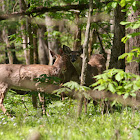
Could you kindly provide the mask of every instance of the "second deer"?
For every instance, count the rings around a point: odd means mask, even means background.
[[[95,76],[99,74],[102,74],[105,69],[106,71],[106,61],[103,55],[101,54],[93,54],[90,58],[88,64],[88,69],[87,67],[89,76],[87,79],[87,86],[88,86],[94,82],[95,82],[93,78],[93,76]],[[70,56],[71,61],[75,67],[79,75],[81,75],[82,61],[82,46],[79,51],[71,51],[71,49],[67,46],[63,45],[63,49],[66,54]]]
[[[95,82],[96,82],[94,78],[93,77],[99,74],[100,74],[104,73],[102,72],[106,70],[106,60],[103,55],[104,54],[93,54],[89,60],[87,68],[86,86],[88,86]],[[70,56],[71,62],[73,62],[73,64],[75,67],[79,75],[81,75],[82,63],[82,55],[81,57],[83,50],[82,52],[82,48],[81,46],[79,51],[71,51],[71,49],[67,46],[63,45],[63,49],[66,54]],[[85,100],[85,114],[87,111],[87,100]],[[79,79],[80,81],[80,78]]]

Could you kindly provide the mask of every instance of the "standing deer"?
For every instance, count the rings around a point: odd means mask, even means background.
[[[5,97],[8,90],[8,89],[12,88],[13,89],[20,89],[34,91],[43,92],[52,93],[52,91],[59,88],[59,86],[51,84],[36,82],[34,79],[39,77],[40,75],[45,74],[48,76],[53,76],[62,78],[63,82],[64,81],[68,80],[75,76],[74,72],[72,72],[76,70],[74,69],[70,69],[70,72],[68,72],[70,75],[67,74],[67,72],[69,69],[69,65],[73,66],[70,61],[68,56],[64,54],[62,50],[60,54],[55,54],[54,52],[50,51],[52,56],[56,58],[56,59],[53,65],[52,66],[48,65],[33,64],[31,65],[13,64],[0,64],[0,103],[0,107],[4,113],[6,113],[6,109],[3,104],[4,100]],[[44,104],[44,100],[40,97],[39,96],[40,101],[43,105]],[[45,114],[45,106],[43,109],[43,114]]]
[[[101,54],[93,54],[89,60],[87,67],[87,76],[85,80],[86,80],[86,86],[88,86],[95,82],[96,82],[94,78],[93,77],[99,74],[102,74],[103,72],[106,68],[106,61],[103,55]],[[71,62],[73,62],[73,64],[75,67],[79,75],[81,75],[82,63],[82,56],[81,56],[83,51],[82,50],[82,46],[79,51],[71,51],[71,49],[67,46],[63,45],[63,49],[66,54],[70,56]],[[85,98],[85,114],[87,111],[87,101]]]
[[[102,74],[103,72],[106,68],[106,61],[103,55],[101,54],[93,54],[89,60],[88,64],[88,68],[87,68],[88,73],[87,75],[88,77],[86,83],[87,81],[87,86],[88,86],[94,82],[93,76],[95,76],[99,74]],[[66,54],[70,56],[71,61],[75,67],[79,75],[81,75],[82,61],[82,46],[81,49],[78,51],[71,51],[71,49],[67,46],[63,45],[63,50]],[[89,73],[89,77],[88,75]]]

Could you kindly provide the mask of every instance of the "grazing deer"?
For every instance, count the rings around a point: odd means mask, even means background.
[[[87,76],[85,80],[86,80],[86,85],[88,86],[95,82],[96,82],[94,78],[93,77],[99,74],[102,74],[103,72],[106,68],[106,61],[103,55],[101,54],[93,54],[89,60],[87,67]],[[83,51],[82,50],[82,46],[79,51],[71,51],[71,49],[67,46],[63,45],[63,50],[66,54],[70,56],[71,62],[73,62],[73,64],[75,67],[79,75],[81,75],[82,63],[82,56],[81,56]],[[87,102],[85,98],[85,114],[87,111]]]
[[[52,93],[52,91],[59,88],[59,86],[51,84],[36,82],[34,79],[39,77],[40,75],[45,74],[52,77],[53,76],[62,78],[63,81],[66,81],[70,79],[76,75],[71,75],[73,74],[73,70],[71,69],[69,73],[70,75],[71,73],[70,77],[67,73],[67,70],[69,70],[70,61],[68,57],[61,50],[61,54],[60,55],[53,53],[55,52],[50,51],[52,56],[56,58],[56,59],[53,65],[52,66],[48,65],[33,64],[31,65],[13,64],[0,64],[0,103],[0,107],[4,113],[6,113],[6,109],[3,104],[6,93],[10,88],[15,89],[20,89],[34,91],[43,92]],[[40,102],[42,102],[44,105],[44,100],[40,97],[39,96]],[[43,114],[45,114],[45,106],[43,109]],[[73,66],[72,63],[71,66]]]

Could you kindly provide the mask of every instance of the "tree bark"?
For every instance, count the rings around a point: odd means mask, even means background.
[[[86,85],[86,80],[87,70],[88,56],[88,46],[90,31],[91,22],[91,18],[93,10],[93,0],[90,0],[89,3],[89,10],[87,23],[85,35],[85,38],[83,46],[83,59],[82,64],[81,79],[81,83],[82,87],[84,85]],[[78,117],[79,117],[82,110],[82,105],[84,98],[84,96],[81,96],[81,97],[78,104],[78,115],[77,113]]]
[[[89,11],[87,25],[86,27],[85,38],[83,46],[83,57],[82,64],[81,79],[81,85],[85,85],[86,83],[85,79],[86,79],[87,68],[88,56],[88,45],[90,32],[91,18],[91,17],[93,10],[93,0],[90,0],[89,3]]]
[[[89,59],[91,57],[93,50],[93,43],[94,45],[97,41],[97,36],[95,30],[96,29],[92,29],[90,32],[90,38],[88,46],[88,53]]]
[[[37,50],[39,50],[38,55],[39,53],[39,60],[40,64],[44,64],[48,65],[49,61],[49,51],[48,47],[47,40],[43,39],[45,38],[44,34],[46,31],[46,30],[45,26],[41,26],[38,30],[38,40],[39,44],[37,45],[39,45],[39,49]]]
[[[135,45],[135,47],[140,47],[140,36],[136,36],[134,37],[129,39],[126,46],[126,51],[127,53],[131,51]],[[132,63],[127,63],[126,66],[126,71],[134,74],[140,75],[140,61],[139,63],[137,62],[130,62]],[[130,11],[131,9],[131,15],[128,16],[128,21],[133,22],[134,22],[136,18],[140,15],[140,8],[136,10],[138,11],[134,12],[131,7]],[[127,32],[129,34],[133,33],[140,32],[140,28],[136,28],[138,29],[128,29]]]
[[[23,46],[22,44],[23,47],[25,59],[26,64],[29,65],[30,63],[30,58],[29,54],[28,43],[27,36],[25,32],[27,31],[27,19],[23,19],[23,18],[22,16],[21,25],[22,36],[23,42]],[[19,0],[20,10],[21,12],[25,10],[26,10],[26,4],[24,0]]]
[[[75,12],[76,22],[76,27],[75,31],[74,40],[73,50],[78,51],[80,46],[81,46],[81,28],[79,22],[79,18],[80,12]]]
[[[9,64],[13,64],[13,55],[11,51],[11,48],[10,43],[8,39],[8,31],[6,27],[4,27],[3,30],[2,34],[4,42],[5,42],[6,46],[6,48],[8,56]]]
[[[23,44],[22,47],[23,47],[25,60],[26,64],[29,65],[30,63],[30,57],[28,45],[29,45],[28,42],[28,38],[24,31],[27,31],[27,19],[23,19],[22,22],[21,26],[22,34],[23,43],[22,41]]]
[[[58,53],[61,46],[60,39],[59,35],[55,34],[57,35],[53,35],[53,32],[58,31],[59,31],[59,23],[58,25],[57,21],[54,20],[50,17],[46,15],[46,20],[45,18],[46,22],[48,35],[48,46],[49,50],[52,50],[56,53]],[[52,65],[53,63],[53,59],[51,54],[49,52],[49,65]]]
[[[121,42],[121,40],[125,35],[125,26],[121,25],[120,22],[125,20],[125,13],[120,11],[122,10],[121,6],[117,5],[116,9],[114,11],[115,22],[113,23],[115,23],[114,28],[114,32],[113,45],[111,51],[111,56],[109,65],[109,69],[114,68],[121,69],[125,70],[125,62],[124,58],[123,60],[118,60],[118,58],[121,54],[125,53],[125,44]]]
[[[39,28],[35,25],[34,24],[33,30],[34,38],[33,36],[33,41],[34,51],[33,49],[34,53],[34,63],[37,64],[39,63],[38,52],[38,45],[37,32],[37,28]]]

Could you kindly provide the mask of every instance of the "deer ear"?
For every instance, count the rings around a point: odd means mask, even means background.
[[[57,55],[52,51],[50,49],[50,53],[52,56],[53,57]]]
[[[71,50],[68,46],[64,45],[63,44],[63,49],[64,53],[68,54],[72,51]]]

